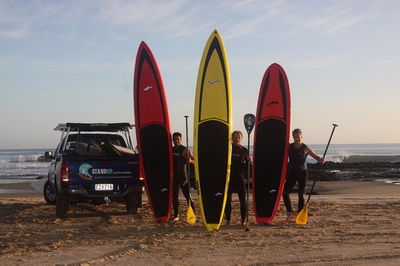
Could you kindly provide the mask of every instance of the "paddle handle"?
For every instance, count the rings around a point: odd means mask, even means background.
[[[329,146],[333,135],[336,127],[338,127],[338,125],[336,124],[332,124],[333,126],[333,128],[328,142],[325,150],[323,156],[324,159],[325,157],[325,156],[327,152]]]
[[[189,196],[190,194],[190,162],[189,164],[190,158],[188,142],[188,117],[187,115],[183,116],[185,117],[186,127],[186,143],[187,159],[188,160],[187,167],[188,184],[189,186]]]
[[[248,150],[248,154],[250,157],[250,135],[253,129],[255,122],[255,116],[249,113],[244,116],[244,125],[248,135],[248,146],[247,144]],[[246,205],[246,224],[245,231],[249,231],[249,191],[250,187],[251,169],[251,163],[252,162],[248,161],[247,170],[247,186]]]
[[[247,223],[248,221],[248,212],[249,194],[250,185],[251,171],[251,163],[249,160],[247,163],[247,195],[246,203],[247,205]],[[248,153],[250,156],[250,133],[252,132],[248,132],[248,146],[247,144],[248,149]]]
[[[326,147],[322,158],[325,159],[326,154],[328,150],[330,143],[336,127],[339,125],[336,124],[332,124],[333,126],[333,128],[329,139]],[[316,181],[316,178],[313,183],[312,187],[309,193],[309,194],[306,204],[308,204],[311,197],[311,195],[314,189]],[[319,173],[319,172],[321,168],[320,166],[317,173]]]

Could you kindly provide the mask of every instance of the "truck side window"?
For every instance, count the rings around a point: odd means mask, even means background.
[[[70,150],[71,151],[75,150],[75,145],[76,141],[69,141],[66,146],[66,150]]]

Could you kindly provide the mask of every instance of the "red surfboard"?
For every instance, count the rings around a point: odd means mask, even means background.
[[[137,53],[134,74],[134,82],[133,86],[134,94],[134,104],[135,124],[139,155],[141,171],[144,178],[148,199],[155,218],[157,222],[167,222],[171,213],[172,191],[173,161],[169,113],[164,86],[158,66],[154,57],[150,49],[145,42],[141,42]]]
[[[255,127],[253,149],[253,197],[254,211],[257,223],[262,224],[270,224],[275,216],[279,205],[283,190],[286,174],[288,159],[288,152],[290,132],[291,114],[291,103],[289,83],[285,72],[280,65],[274,63],[265,71],[260,88],[256,113]]]

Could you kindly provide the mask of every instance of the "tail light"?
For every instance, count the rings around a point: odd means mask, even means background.
[[[61,181],[64,182],[68,182],[69,180],[69,166],[68,162],[64,162],[63,164],[62,162],[61,169]]]
[[[142,181],[144,180],[142,173],[140,171],[139,180]]]

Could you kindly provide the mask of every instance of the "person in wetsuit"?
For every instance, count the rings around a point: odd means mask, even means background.
[[[190,190],[187,170],[188,166],[187,163],[193,163],[194,157],[191,151],[181,144],[182,140],[182,134],[176,131],[173,135],[173,144],[174,142],[173,151],[173,161],[174,165],[173,178],[173,207],[174,215],[172,219],[173,222],[179,221],[179,189],[180,187],[188,203],[190,201],[191,206],[194,212],[195,211],[194,204],[190,196]]]
[[[225,209],[225,215],[226,221],[225,226],[230,226],[231,216],[232,206],[231,208],[232,194],[235,189],[238,194],[240,205],[241,221],[241,225],[245,226],[245,221],[247,208],[246,203],[245,197],[246,189],[246,185],[244,175],[244,171],[247,165],[247,162],[251,162],[251,157],[247,149],[240,144],[243,138],[242,132],[238,131],[234,131],[232,134],[232,148],[231,163],[230,178]]]
[[[302,210],[304,206],[304,194],[306,185],[308,178],[308,173],[306,159],[308,154],[314,158],[318,163],[325,163],[325,159],[317,155],[314,150],[302,142],[302,133],[300,129],[294,129],[292,133],[293,138],[294,142],[290,144],[289,149],[289,166],[284,187],[283,196],[284,203],[287,211],[287,215],[286,222],[288,222],[295,217],[294,212],[292,208],[289,194],[292,192],[297,181],[298,183],[298,211]]]

